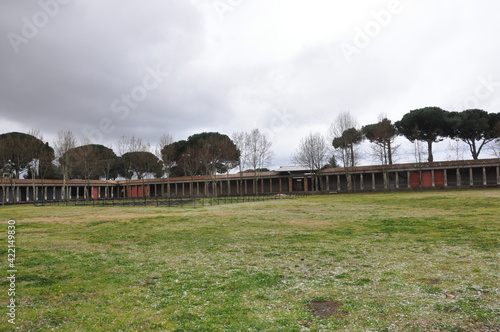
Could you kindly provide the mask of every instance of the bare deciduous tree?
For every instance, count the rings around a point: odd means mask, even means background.
[[[351,191],[354,189],[352,176],[349,169],[357,164],[358,154],[357,146],[363,139],[361,131],[358,128],[358,123],[349,112],[343,112],[338,115],[335,122],[330,126],[327,137],[331,140],[334,151],[334,155],[337,160],[341,161],[344,167],[347,183],[347,190]]]
[[[150,142],[144,143],[141,138],[137,138],[134,136],[128,136],[122,135],[117,143],[117,147],[119,155],[120,155],[119,162],[121,170],[120,171],[122,176],[126,178],[127,181],[131,180],[134,175],[140,179],[141,175],[134,170],[137,168],[137,163],[142,163],[142,161],[137,161],[137,159],[141,159],[146,156],[145,152],[149,153],[150,147]],[[143,176],[148,178],[148,174]],[[143,193],[144,191],[144,184],[143,186]]]
[[[236,147],[239,152],[239,156],[238,165],[240,173],[244,170],[244,168],[247,163],[248,154],[246,146],[246,133],[244,132],[234,132],[231,137]]]
[[[500,158],[500,139],[498,139],[490,145],[490,151],[491,155],[497,158]]]
[[[35,180],[37,176],[41,169],[41,161],[43,161],[44,157],[43,155],[46,150],[45,145],[41,145],[36,141],[32,141],[29,148],[33,154],[33,159],[28,165],[28,174],[31,174],[32,184],[33,200],[38,201],[38,189],[35,184]],[[32,128],[27,134],[35,137],[38,141],[43,142],[43,134],[39,128]]]
[[[248,162],[248,149],[246,145],[246,138],[247,134],[244,132],[234,132],[232,135],[232,140],[234,143],[236,147],[239,152],[239,156],[238,165],[240,177],[239,187],[242,188],[243,184],[243,172]],[[242,195],[244,191],[240,190],[240,194]]]
[[[69,196],[68,194],[67,181],[69,178],[72,166],[71,162],[70,157],[66,152],[76,147],[76,139],[72,131],[66,130],[62,130],[57,133],[57,136],[54,142],[54,150],[56,159],[59,164],[60,169],[63,176],[63,180],[62,199],[67,200]]]
[[[342,112],[337,117],[334,123],[330,125],[327,135],[327,139],[331,142],[335,149],[334,154],[337,160],[341,161],[344,167],[352,167],[356,165],[358,157],[358,152],[356,148],[356,144],[359,143],[358,124],[354,117],[348,112]]]
[[[134,136],[129,137],[127,136],[123,136],[118,140],[117,144],[118,152],[120,156],[131,152],[149,152],[150,148],[150,144],[148,141],[147,143],[143,142],[141,138],[137,138]]]
[[[328,153],[329,150],[324,137],[319,133],[310,133],[309,135],[302,139],[298,149],[292,157],[293,162],[307,168],[310,172],[314,174],[314,179],[313,183],[314,187],[313,190],[322,190],[322,184],[318,182],[318,173],[325,164],[329,156]]]
[[[491,143],[489,147],[491,155],[497,158],[500,158],[500,118],[498,121],[497,119],[495,126],[494,125],[495,130],[495,134],[497,137],[497,139]]]
[[[257,185],[259,174],[262,170],[270,165],[274,156],[274,152],[271,150],[272,144],[267,138],[264,134],[262,134],[257,128],[248,133],[245,136],[245,143],[248,165],[253,169],[255,177],[254,186],[254,193],[257,193],[258,185]]]
[[[415,160],[416,163],[419,164],[423,163],[427,158],[428,160],[428,154],[426,150],[423,142],[419,140],[414,140],[413,145],[413,153]]]
[[[245,144],[247,148],[247,158],[249,166],[256,170],[260,170],[265,168],[270,165],[274,156],[274,152],[271,150],[272,144],[263,133],[261,133],[259,129],[254,129],[246,135]]]
[[[165,133],[160,138],[157,146],[155,150],[156,156],[162,161],[164,173],[163,176],[167,175],[167,179],[170,175],[170,170],[174,164],[174,150],[172,144],[174,141],[172,135]]]
[[[452,161],[464,160],[464,158],[466,150],[466,145],[462,143],[462,141],[458,139],[451,139],[448,143],[448,145],[446,157],[447,160]]]

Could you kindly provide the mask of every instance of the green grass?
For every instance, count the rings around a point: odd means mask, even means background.
[[[193,208],[119,207],[47,207],[17,206],[0,208],[0,217],[4,225],[3,238],[7,239],[7,220],[16,219],[17,319],[17,331],[332,331],[495,331],[500,329],[500,217],[500,190],[454,191],[319,196],[295,199]],[[328,317],[313,315],[312,302],[335,303]],[[6,314],[8,281],[3,276],[0,283],[1,304]],[[2,313],[0,330],[14,330]],[[5,253],[0,265],[7,277],[7,258]]]

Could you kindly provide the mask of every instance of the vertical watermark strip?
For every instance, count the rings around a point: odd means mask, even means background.
[[[7,257],[8,263],[7,277],[8,283],[8,293],[9,301],[7,306],[8,312],[7,311],[8,321],[11,324],[15,324],[16,316],[16,275],[17,271],[16,266],[16,220],[9,220],[7,228],[8,258]]]

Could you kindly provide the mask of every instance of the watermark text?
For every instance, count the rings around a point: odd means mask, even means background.
[[[16,257],[16,223],[13,219],[8,221],[7,231],[8,247],[7,245],[8,257],[8,266],[9,268],[7,272],[8,287],[7,294],[8,292],[9,301],[7,306],[8,312],[8,322],[11,324],[15,324],[16,318],[16,274],[17,272],[15,263]]]
[[[9,32],[7,36],[12,48],[17,55],[20,51],[20,46],[28,43],[39,34],[40,30],[49,24],[50,20],[59,14],[62,5],[68,4],[71,0],[42,0],[38,2],[40,9],[33,14],[31,18],[25,16],[21,18],[22,25],[19,32]]]
[[[359,27],[360,26],[354,28],[355,34],[352,43],[344,42],[340,45],[341,50],[348,63],[351,63],[353,56],[361,54],[362,50],[369,46],[374,38],[375,38],[381,33],[383,29],[388,27],[391,23],[396,15],[400,14],[404,9],[399,0],[391,0],[386,8],[379,11],[372,11],[371,16],[373,19],[367,22],[363,28]]]
[[[168,76],[168,72],[166,72],[162,69],[161,65],[157,65],[155,69],[148,66],[146,69],[147,74],[142,79],[141,83],[132,88],[129,93],[125,93],[111,103],[110,108],[111,112],[117,116],[119,120],[124,121],[130,116],[131,110],[136,109],[148,96],[150,92],[158,88]],[[88,138],[93,142],[102,142],[105,134],[111,134],[116,128],[115,121],[109,117],[103,117],[99,122],[96,128],[84,128],[83,131],[84,136]]]

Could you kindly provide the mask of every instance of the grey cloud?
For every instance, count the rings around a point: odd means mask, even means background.
[[[372,12],[386,9],[390,1],[338,2],[318,1],[313,8],[300,2],[269,2],[258,0],[236,6],[222,21],[212,7],[201,1],[176,0],[140,2],[130,1],[83,1],[41,0],[40,2],[2,1],[0,5],[0,132],[10,131],[4,123],[16,123],[26,131],[37,126],[49,137],[61,129],[70,129],[80,136],[85,130],[97,130],[104,118],[113,129],[102,133],[103,143],[110,145],[122,135],[135,135],[153,143],[165,132],[172,133],[176,139],[183,139],[199,130],[211,130],[230,134],[236,130],[249,130],[256,126],[268,131],[276,141],[278,159],[284,161],[295,149],[294,143],[311,130],[326,130],[339,112],[351,111],[363,125],[375,121],[378,113],[385,112],[395,121],[410,109],[432,105],[445,107],[460,104],[478,88],[478,78],[491,76],[495,82],[500,81],[500,72],[496,65],[500,50],[496,42],[500,24],[495,16],[500,10],[500,4],[487,0],[474,2],[445,0],[438,2],[427,0],[401,3],[405,8],[348,62],[341,50],[342,43],[353,43],[357,27],[362,29],[373,19]],[[25,44],[20,44],[18,53],[13,49],[8,37],[10,32],[21,33],[24,18],[30,19],[41,10],[41,5],[56,2],[68,2]],[[144,90],[148,96],[128,110],[128,116],[113,111],[112,103],[135,91],[139,96],[149,69],[161,66],[168,74],[156,88]],[[478,99],[477,108],[500,105],[500,87],[496,87],[487,98]],[[315,13],[330,11],[333,19],[326,15],[315,22]],[[310,40],[300,33],[312,25]],[[287,9],[294,12],[287,18]]]

